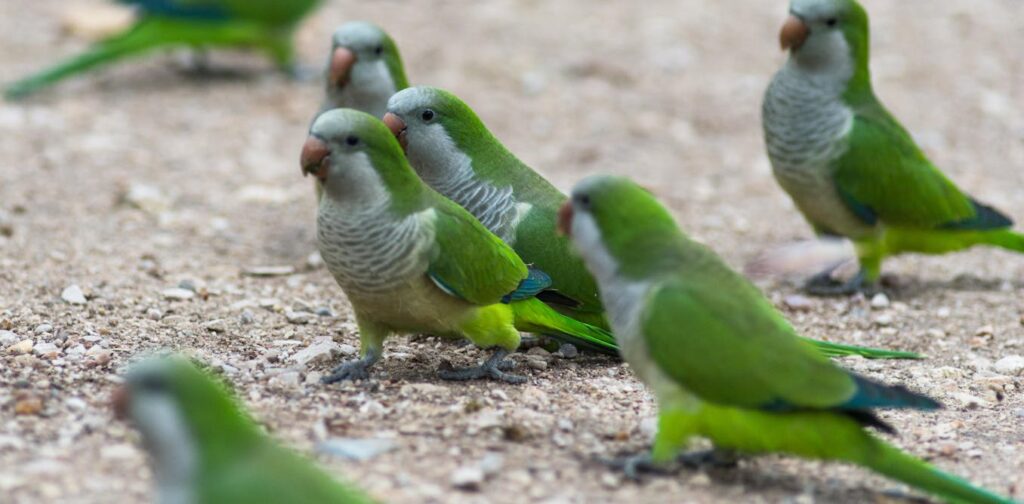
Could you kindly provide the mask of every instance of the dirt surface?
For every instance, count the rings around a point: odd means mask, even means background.
[[[234,383],[247,406],[276,436],[308,453],[324,438],[388,439],[393,449],[358,463],[320,454],[319,460],[386,502],[875,502],[908,499],[908,488],[857,468],[774,456],[744,460],[736,470],[693,471],[633,484],[592,460],[645,449],[653,432],[654,403],[627,367],[601,357],[518,359],[529,384],[443,383],[434,374],[442,358],[464,365],[483,358],[478,350],[430,340],[391,339],[373,381],[335,386],[315,383],[332,361],[298,365],[291,356],[321,338],[334,336],[350,352],[359,343],[344,294],[314,259],[314,197],[296,162],[309,118],[319,102],[320,83],[288,81],[255,56],[215,53],[211,63],[234,71],[212,79],[189,75],[178,56],[156,56],[72,81],[21,104],[0,104],[0,422],[0,502],[132,502],[148,500],[151,478],[133,430],[113,419],[106,402],[118,375],[130,361],[156,349],[174,348],[208,361]],[[762,91],[783,58],[775,36],[787,9],[784,2],[682,0],[630,2],[566,0],[431,1],[335,1],[315,15],[298,34],[302,59],[319,68],[333,27],[348,19],[374,19],[395,34],[414,82],[442,86],[460,94],[511,149],[564,189],[587,173],[627,173],[655,191],[672,208],[682,225],[739,268],[761,251],[811,234],[772,178],[762,144],[759,111]],[[899,280],[887,306],[872,307],[868,299],[802,300],[789,280],[762,281],[763,288],[806,336],[915,350],[931,356],[922,362],[843,361],[857,371],[940,398],[949,407],[936,413],[882,413],[902,434],[892,441],[941,467],[1001,493],[1024,497],[1024,378],[997,371],[999,359],[1024,354],[1024,256],[979,249],[939,258],[903,257],[885,264]],[[939,165],[967,191],[1024,220],[1024,15],[1018,0],[871,2],[876,90]],[[60,35],[61,0],[6,0],[0,6],[0,81],[7,81],[82,48],[85,41]],[[456,489],[452,478],[497,468],[473,489]],[[288,266],[295,272],[268,278],[243,274],[256,266]],[[75,284],[85,293],[85,305],[65,302],[61,292]],[[332,316],[308,316],[324,306]],[[16,354],[25,338],[30,353]]]

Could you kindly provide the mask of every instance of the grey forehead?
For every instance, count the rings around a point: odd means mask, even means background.
[[[388,109],[399,113],[411,111],[432,104],[437,93],[433,89],[420,87],[413,87],[401,91],[393,95],[388,102]]]
[[[339,45],[352,45],[369,43],[374,44],[378,43],[384,39],[384,32],[378,27],[372,23],[360,21],[355,21],[347,23],[340,27],[334,32],[333,37],[334,42]]]
[[[319,115],[315,121],[311,129],[312,133],[322,138],[327,139],[333,138],[350,132],[359,130],[372,116],[352,109],[332,109]]]
[[[847,0],[792,0],[790,6],[790,10],[796,14],[805,17],[814,18],[823,16],[832,15],[843,10],[847,4]]]
[[[585,178],[580,181],[572,188],[571,193],[573,196],[590,193],[595,188],[607,182],[612,177],[608,175],[599,174],[595,175],[592,175]]]

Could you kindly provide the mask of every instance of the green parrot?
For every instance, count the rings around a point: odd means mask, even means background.
[[[336,108],[320,115],[313,124],[300,158],[304,174],[315,174],[325,189],[318,208],[318,244],[322,259],[351,302],[360,332],[362,359],[340,365],[324,382],[368,377],[368,368],[380,358],[385,337],[392,333],[427,333],[443,337],[467,338],[482,348],[495,348],[491,357],[480,367],[441,371],[440,378],[458,380],[489,378],[520,384],[526,378],[505,372],[510,362],[503,359],[520,345],[520,331],[551,335],[560,341],[615,354],[614,338],[606,331],[563,316],[537,298],[550,288],[551,280],[544,272],[528,266],[512,249],[482,226],[471,214],[425,185],[410,167],[395,137],[381,120],[360,111]]]
[[[511,246],[522,259],[546,272],[552,278],[552,290],[536,296],[567,316],[594,326],[608,328],[595,280],[578,257],[572,253],[568,240],[556,232],[557,209],[567,200],[565,195],[505,148],[466,104],[447,91],[426,87],[413,87],[398,93],[390,98],[384,121],[404,146],[409,161],[425,183],[471,212],[486,227]],[[916,354],[850,346],[811,340],[823,353],[830,356],[859,355],[870,358],[918,358]]]
[[[320,112],[336,108],[348,108],[360,110],[380,119],[386,111],[388,99],[397,92],[408,87],[408,83],[398,48],[390,36],[379,27],[369,22],[353,21],[340,26],[333,34],[331,51],[327,63],[325,97]]]
[[[651,452],[625,464],[629,471],[673,462],[692,435],[709,437],[718,449],[753,454],[779,452],[810,458],[845,461],[863,466],[946,499],[959,502],[1009,503],[904,453],[864,429],[870,427],[885,432],[895,431],[873,412],[879,408],[940,409],[938,402],[900,387],[881,384],[839,368],[796,335],[794,330],[752,284],[729,268],[714,252],[684,236],[668,212],[646,190],[621,177],[595,176],[578,183],[559,215],[559,228],[568,235],[597,281],[622,353],[638,377],[652,389],[659,406],[659,428]]]
[[[243,410],[224,386],[181,357],[161,357],[143,361],[132,367],[125,377],[125,383],[114,396],[115,411],[118,417],[131,420],[140,431],[151,458],[157,485],[157,502],[166,503],[234,504],[263,503],[341,503],[352,504],[373,502],[366,494],[337,481],[304,458],[270,440]]]
[[[139,18],[129,29],[94,44],[85,52],[50,68],[11,84],[5,90],[5,96],[11,99],[20,98],[75,74],[130,56],[134,56],[160,48],[185,47],[200,49],[211,47],[255,48],[265,52],[281,69],[294,72],[295,57],[291,39],[292,33],[299,21],[316,7],[320,0],[117,0],[137,8]]]
[[[848,282],[836,282],[828,270],[811,278],[805,286],[809,292],[822,295],[838,295],[874,289],[885,257],[905,252],[942,254],[984,243],[1024,253],[1024,235],[1009,230],[1013,223],[1008,217],[964,193],[931,163],[900,123],[886,110],[873,93],[869,70],[869,34],[867,13],[855,0],[793,0],[780,37],[782,47],[791,53],[767,89],[763,104],[763,126],[767,149],[775,177],[818,234],[847,237],[855,244],[861,271]]]

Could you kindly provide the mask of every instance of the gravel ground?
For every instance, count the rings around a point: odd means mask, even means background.
[[[853,467],[770,456],[746,460],[736,470],[682,473],[634,485],[593,460],[647,447],[655,404],[625,366],[601,357],[518,356],[528,385],[442,383],[434,375],[442,358],[464,365],[483,357],[478,350],[425,339],[393,338],[372,381],[326,387],[315,383],[332,359],[303,360],[304,355],[341,358],[359,343],[345,296],[314,257],[314,208],[310,183],[299,176],[298,153],[321,88],[316,82],[296,83],[275,74],[256,56],[216,53],[212,64],[234,70],[212,80],[185,74],[180,57],[157,56],[73,81],[24,103],[0,106],[0,502],[134,502],[148,499],[151,477],[134,431],[113,419],[106,402],[119,372],[135,358],[162,347],[182,350],[209,362],[234,383],[246,404],[274,435],[308,453],[325,438],[373,438],[391,449],[359,462],[319,454],[320,461],[386,502],[887,502],[913,495],[905,487]],[[777,48],[777,30],[787,10],[783,2],[692,0],[625,2],[574,0],[402,1],[332,2],[305,25],[298,37],[303,61],[319,66],[333,26],[359,17],[379,21],[397,37],[414,82],[444,86],[463,96],[507,145],[563,188],[596,171],[628,174],[655,190],[690,232],[715,247],[737,268],[766,249],[810,236],[809,230],[771,178],[758,124],[761,93],[784,56]],[[935,413],[882,413],[902,434],[893,441],[944,468],[1004,494],[1024,496],[1024,377],[1009,357],[1024,354],[1024,258],[998,250],[980,249],[940,258],[903,257],[885,265],[899,280],[890,301],[803,299],[785,278],[760,283],[805,335],[839,341],[911,349],[931,356],[923,362],[842,362],[871,377],[902,383],[944,401],[948,408]],[[876,89],[938,164],[967,190],[1022,220],[1024,214],[1024,12],[1018,0],[867,2],[873,16]],[[58,21],[64,1],[8,0],[0,5],[1,82],[80,49],[85,41],[62,35]]]

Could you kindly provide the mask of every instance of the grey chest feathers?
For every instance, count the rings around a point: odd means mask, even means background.
[[[427,271],[433,229],[431,210],[396,219],[389,211],[386,201],[374,208],[353,212],[334,206],[325,198],[318,215],[318,242],[320,253],[333,276],[346,291],[376,293],[387,291],[399,287]]]

